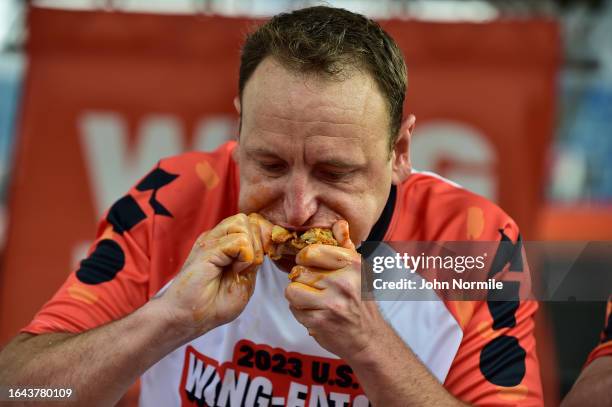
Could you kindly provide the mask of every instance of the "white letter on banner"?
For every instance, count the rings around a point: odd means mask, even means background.
[[[141,123],[134,148],[128,149],[129,139],[125,120],[119,114],[107,112],[87,112],[79,119],[80,137],[84,159],[89,173],[94,205],[98,216],[102,215],[115,201],[126,193],[133,184],[150,170],[160,158],[177,154],[183,151],[184,146],[182,130],[178,120],[170,116],[150,116]]]
[[[308,387],[299,383],[291,382],[290,385],[286,407],[305,407],[305,401],[308,391]]]
[[[416,128],[411,143],[411,153],[412,163],[417,170],[440,171],[440,175],[454,181],[470,191],[477,193],[495,201],[497,197],[498,180],[495,171],[498,158],[494,147],[486,135],[479,130],[464,123],[447,120],[439,120],[426,123]],[[448,166],[443,173],[438,166],[442,160],[447,161]]]
[[[237,122],[234,118],[221,116],[212,116],[201,120],[196,127],[193,145],[195,150],[202,151],[213,151],[226,142],[237,137],[238,131],[238,127]]]

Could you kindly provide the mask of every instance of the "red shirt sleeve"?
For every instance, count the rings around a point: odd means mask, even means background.
[[[231,155],[236,142],[228,142],[213,152],[190,152],[164,159],[137,183],[128,193],[113,204],[99,224],[96,240],[77,270],[71,273],[59,290],[21,331],[36,334],[51,332],[81,332],[120,319],[143,305],[172,279],[180,269],[196,238],[204,231],[210,229],[223,219],[237,212],[238,180],[236,167]]]
[[[464,338],[446,379],[445,386],[449,392],[458,398],[473,405],[500,406],[516,405],[527,406],[543,406],[543,399],[539,369],[533,332],[534,328],[533,316],[537,309],[537,303],[533,301],[522,301],[515,313],[516,322],[514,326],[497,330],[493,328],[491,315],[486,302],[471,303],[463,301],[461,307],[473,307],[473,315],[464,333]]]
[[[462,327],[464,337],[444,383],[445,388],[456,397],[471,404],[486,406],[506,406],[510,405],[543,406],[543,395],[534,335],[534,315],[538,307],[537,301],[451,301],[449,307]],[[502,231],[506,243],[514,247],[507,261],[514,264],[522,260],[522,273],[511,273],[520,276],[521,286],[529,287],[529,270],[518,232],[518,227],[510,221]],[[501,273],[508,273],[508,263]]]
[[[531,285],[529,268],[516,223],[502,210],[491,202],[433,174],[421,172],[413,172],[398,194],[405,209],[396,222],[400,225],[411,225],[404,231],[399,231],[392,237],[397,240],[450,242],[454,241],[496,243],[495,262],[500,255],[498,265],[502,268],[493,276],[498,281],[502,281],[512,295],[518,291],[518,298],[514,301],[496,301],[492,299],[468,301],[444,301],[457,322],[463,334],[461,342],[452,362],[444,382],[444,387],[457,398],[470,404],[489,406],[507,406],[512,405],[543,406],[543,395],[534,334],[534,315],[538,306],[537,302],[524,300],[530,298]]]
[[[124,196],[113,204],[99,224],[96,239],[90,248],[87,256],[76,271],[72,272],[58,291],[20,332],[36,334],[55,332],[82,332],[118,319],[132,312],[144,304],[149,298],[150,260],[148,253],[153,231],[154,214],[163,211],[163,205],[156,209],[154,189],[161,184],[172,182],[176,176],[163,170],[158,165]]]

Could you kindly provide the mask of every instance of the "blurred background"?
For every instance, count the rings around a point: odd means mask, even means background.
[[[0,347],[26,323],[84,257],[95,232],[97,218],[160,158],[193,149],[212,150],[235,135],[237,120],[231,101],[236,93],[240,43],[252,25],[267,16],[320,2],[279,0],[41,0],[35,1],[1,0],[0,5],[0,337]],[[418,116],[411,157],[416,168],[432,170],[498,202],[521,226],[524,240],[612,240],[612,0],[543,0],[539,1],[471,0],[348,0],[325,2],[365,14],[380,21],[402,48],[408,65],[409,81],[405,110]],[[599,302],[550,303],[542,303],[538,338],[548,405],[556,405],[576,378],[589,351],[595,346],[603,323],[604,304]]]

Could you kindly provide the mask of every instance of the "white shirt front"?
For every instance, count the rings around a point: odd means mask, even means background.
[[[289,282],[286,273],[280,270],[266,257],[259,271],[253,296],[240,316],[231,323],[221,326],[170,353],[144,373],[141,379],[140,406],[147,406],[337,406],[368,406],[368,402],[352,370],[340,359],[320,346],[291,314],[284,292]],[[433,296],[431,301],[383,301],[377,302],[382,314],[398,334],[440,382],[444,381],[462,339],[461,329],[443,302]]]

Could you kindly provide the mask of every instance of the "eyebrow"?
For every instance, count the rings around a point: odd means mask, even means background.
[[[349,162],[336,158],[330,158],[326,159],[323,159],[316,162],[315,165],[320,166],[325,166],[338,168],[343,169],[355,169],[363,167],[365,165],[355,162]],[[255,147],[257,148],[247,149],[246,153],[250,156],[254,156],[274,158],[282,159],[279,155],[268,149],[264,147]]]
[[[268,149],[264,147],[258,147],[254,148],[247,148],[247,154],[252,155],[264,155],[278,157],[278,154],[275,153]]]
[[[246,151],[247,155],[252,156],[263,156],[267,157],[280,158],[277,154],[263,147],[260,147],[256,148],[251,148],[253,149],[247,148]]]
[[[362,167],[362,165],[357,163],[350,162],[346,162],[338,159],[332,158],[324,160],[322,160],[317,162],[317,165],[321,165],[326,166],[339,168],[344,169],[353,169],[357,168]]]

